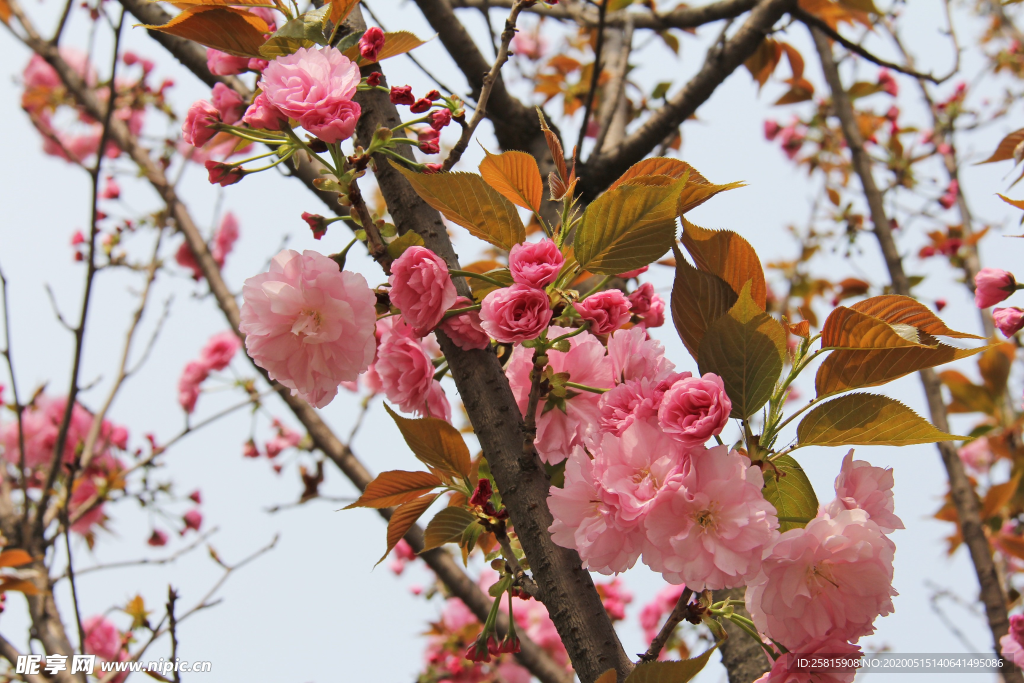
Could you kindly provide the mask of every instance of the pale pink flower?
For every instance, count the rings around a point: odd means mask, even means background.
[[[239,74],[245,72],[248,68],[249,58],[245,57],[237,57],[211,48],[207,48],[207,66],[212,74],[223,76]]]
[[[700,377],[684,377],[676,381],[665,393],[659,409],[659,420],[663,429],[681,443],[688,445],[703,445],[713,436],[719,434],[728,422],[731,409],[731,402],[725,392],[723,380],[713,373],[707,373]]]
[[[835,517],[817,517],[806,526],[784,532],[763,560],[760,574],[747,585],[746,606],[759,630],[789,648],[794,648],[811,639],[824,636],[834,629],[839,636],[851,641],[874,632],[874,619],[893,612],[892,597],[898,593],[892,588],[894,545],[868,517],[864,510],[844,510]]]
[[[227,212],[224,216],[215,234],[211,251],[212,256],[219,267],[223,268],[226,258],[232,249],[239,236],[239,226],[236,216],[231,212]]]
[[[687,376],[691,373],[674,373],[666,378],[658,381],[643,379],[626,381],[601,396],[599,404],[600,410],[599,431],[619,435],[636,421],[645,421],[657,424],[658,411],[665,393],[678,377]]]
[[[242,115],[246,108],[241,96],[233,89],[222,83],[218,82],[213,87],[211,100],[213,105],[218,111],[223,122],[227,124],[235,124],[241,119]]]
[[[994,462],[996,458],[986,437],[980,437],[966,443],[966,444],[959,449],[958,454],[965,465],[973,474],[978,475],[985,473]]]
[[[217,131],[214,126],[220,122],[220,113],[215,106],[204,100],[198,100],[191,105],[186,115],[182,128],[182,136],[185,142],[196,147],[202,147],[216,135]]]
[[[443,420],[450,423],[452,418],[451,407],[443,388],[439,381],[433,380],[427,393],[426,401],[426,405],[424,409],[417,411],[417,414],[424,417],[431,417]]]
[[[665,351],[661,342],[650,338],[644,329],[634,327],[623,330],[618,330],[611,335],[607,344],[608,357],[612,365],[612,373],[616,383],[642,379],[659,381],[672,374],[675,366],[665,355]]]
[[[63,82],[55,70],[39,54],[34,54],[23,72],[23,81],[26,88],[52,89],[63,86]],[[59,50],[59,55],[90,87],[95,85],[97,81],[97,73],[90,63],[87,54],[74,48],[61,46]]]
[[[853,667],[815,667],[800,666],[800,659],[810,663],[815,659],[846,659],[852,662],[862,657],[861,648],[849,642],[839,634],[831,634],[824,637],[813,639],[793,649],[787,654],[783,654],[774,662],[770,671],[753,683],[852,683],[858,671]]]
[[[269,103],[289,117],[298,120],[302,127],[325,142],[334,143],[351,137],[360,114],[360,106],[351,100],[361,79],[358,67],[334,47],[301,48],[293,54],[275,58],[263,72],[260,85]]]
[[[185,367],[179,379],[178,386],[178,403],[188,414],[193,412],[201,390],[201,384],[208,378],[209,367],[201,361],[190,361]]]
[[[409,413],[425,413],[434,382],[433,376],[435,369],[428,354],[419,340],[401,335],[393,334],[387,336],[378,349],[378,357],[374,367],[380,379],[384,392],[389,400],[397,405],[401,411]]]
[[[1015,292],[1017,286],[1013,274],[1003,270],[992,268],[984,268],[975,277],[975,302],[977,307],[981,309],[987,308],[1006,299]]]
[[[554,282],[564,263],[564,258],[557,246],[551,239],[544,239],[538,242],[525,242],[513,246],[509,253],[509,267],[512,278],[515,283],[522,284],[541,289]]]
[[[528,285],[516,284],[509,287],[497,289],[491,292],[483,299],[480,312],[481,325],[490,336],[502,343],[515,343],[537,338],[550,322],[552,314],[547,294]]]
[[[247,109],[243,117],[243,121],[253,128],[275,131],[279,131],[287,121],[288,117],[270,103],[265,94],[261,92]]]
[[[360,55],[365,62],[376,62],[379,54],[385,43],[385,34],[379,27],[368,27],[358,43]]]
[[[684,583],[695,591],[724,589],[743,585],[759,572],[763,552],[778,536],[778,522],[775,509],[762,495],[763,477],[759,468],[751,465],[748,458],[722,445],[692,456],[680,485],[671,489],[652,506],[644,522],[647,541],[644,548],[644,562],[671,583]]]
[[[392,263],[389,281],[391,285],[390,294],[391,302],[402,311],[402,318],[421,336],[426,335],[440,323],[446,311],[453,306],[458,296],[444,260],[425,247],[413,246],[407,249]]]
[[[33,468],[48,467],[53,458],[55,446],[67,403],[66,397],[55,398],[42,393],[22,413],[22,427],[25,449],[24,459],[26,467]],[[77,402],[73,406],[62,458],[63,462],[73,462],[77,451],[81,449],[93,423],[94,416]],[[127,445],[128,431],[105,420],[101,425],[99,438],[94,448],[93,457],[95,462],[107,456],[110,445],[122,448]],[[4,461],[17,464],[21,457],[18,421],[14,420],[5,423],[0,430],[0,443],[3,447]]]
[[[582,301],[573,304],[574,308],[583,320],[590,322],[589,330],[596,334],[608,334],[616,330],[629,321],[631,304],[621,291],[616,289],[609,289],[589,296]]]
[[[1008,308],[995,308],[992,312],[993,322],[1003,335],[1010,338],[1024,327],[1024,310],[1017,307],[1010,307]]]
[[[690,458],[688,449],[669,438],[655,425],[645,422],[635,422],[618,437],[612,434],[605,434],[591,440],[588,447],[594,457],[594,478],[601,488],[603,500],[610,506],[614,520],[620,528],[642,527],[651,512],[674,495],[685,479],[685,470]]]
[[[616,525],[614,512],[605,502],[594,477],[594,464],[582,447],[576,447],[568,459],[565,470],[565,482],[563,488],[551,487],[547,503],[555,521],[549,528],[553,542],[560,546],[577,550],[583,562],[583,567],[607,575],[624,571],[633,566],[641,554],[643,542],[642,530],[635,525],[625,528]]]
[[[836,498],[824,510],[830,517],[835,517],[844,510],[860,508],[866,512],[871,520],[885,533],[905,528],[901,520],[894,513],[894,499],[893,490],[894,480],[892,468],[875,467],[864,461],[854,461],[852,448],[843,459],[840,473],[835,481]]]
[[[86,652],[90,653],[109,661],[117,661],[122,647],[122,636],[114,624],[101,615],[96,615],[85,619],[82,623],[82,627],[85,637],[83,648]]]
[[[490,345],[490,337],[482,326],[479,311],[473,310],[443,320],[440,326],[441,330],[462,350],[485,349]],[[451,308],[463,308],[471,305],[472,301],[465,297],[459,296]]]
[[[566,458],[575,446],[582,444],[588,431],[597,425],[600,415],[599,394],[579,390],[576,395],[564,400],[564,412],[561,406],[553,405],[548,411],[544,403],[538,404],[536,448],[541,459],[550,464],[557,464]],[[569,352],[548,350],[548,365],[554,373],[568,373],[570,381],[597,388],[609,388],[613,385],[609,364],[600,341],[587,331],[568,339],[570,346]],[[517,346],[505,367],[505,372],[521,413],[525,414],[528,407],[531,382],[529,376],[532,367],[533,349]],[[551,327],[550,335],[555,336],[571,331],[565,328]]]
[[[272,259],[269,272],[250,277],[244,284],[240,329],[246,336],[246,349],[256,364],[266,369],[269,375],[318,408],[326,406],[334,397],[341,381],[354,381],[371,363],[375,349],[375,297],[362,275],[340,270],[336,262],[316,252],[284,250]]]
[[[302,439],[301,434],[291,429],[276,418],[273,421],[273,425],[276,430],[276,435],[266,442],[265,448],[268,457],[273,458],[285,450],[298,446]]]

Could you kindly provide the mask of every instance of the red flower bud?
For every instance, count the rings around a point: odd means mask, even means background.
[[[416,101],[412,93],[412,88],[409,84],[402,86],[392,86],[390,92],[390,99],[393,104],[400,105],[412,105]]]
[[[489,662],[491,657],[486,644],[477,640],[466,650],[465,657],[467,660],[475,662]]]
[[[481,478],[478,482],[477,486],[469,501],[471,505],[482,507],[489,501],[493,493],[493,490],[489,479],[485,478]]]
[[[431,123],[430,124],[433,129],[438,131],[450,124],[452,116],[450,110],[445,108],[446,109],[437,109],[430,114]]]
[[[224,187],[237,183],[244,177],[245,173],[244,169],[228,164],[212,161],[205,161],[205,166],[209,174],[209,182],[212,184],[218,184]]]
[[[424,166],[426,166],[425,174],[433,174],[441,172],[443,169],[443,163],[429,163]]]
[[[415,101],[413,105],[410,108],[410,112],[415,113],[422,113],[427,111],[432,107],[431,101],[425,98],[420,99]]]
[[[372,87],[375,87],[381,84],[380,83],[383,75],[379,72],[372,72],[367,78],[367,84]]]
[[[320,240],[326,232],[328,226],[327,225],[323,216],[316,214],[311,214],[307,212],[302,212],[301,217],[310,227],[316,240]]]

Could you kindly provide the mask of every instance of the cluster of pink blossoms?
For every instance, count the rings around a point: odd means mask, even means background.
[[[893,611],[892,597],[897,595],[892,584],[895,546],[887,534],[904,526],[894,512],[892,471],[853,460],[852,450],[845,458],[835,484],[836,498],[820,508],[817,516],[807,526],[782,533],[764,555],[758,575],[747,584],[746,605],[759,631],[786,647],[790,654],[781,656],[758,683],[802,683],[813,680],[825,683],[848,683],[854,679],[855,669],[814,674],[796,671],[791,658],[802,654],[860,655],[859,638],[874,632],[874,620]]]
[[[229,255],[240,235],[239,223],[235,215],[231,212],[227,212],[222,219],[220,224],[214,234],[210,248],[211,254],[218,267],[223,268]],[[191,271],[194,279],[199,282],[203,277],[203,273],[194,254],[186,241],[181,244],[175,255],[176,262],[181,266]]]
[[[199,358],[188,363],[184,369],[178,383],[178,402],[187,413],[193,412],[201,390],[201,385],[209,376],[210,372],[225,369],[241,346],[241,341],[233,332],[225,331],[212,336],[201,350]]]

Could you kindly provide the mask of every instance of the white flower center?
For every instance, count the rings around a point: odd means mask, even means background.
[[[314,339],[320,335],[322,330],[323,320],[321,313],[319,311],[310,309],[302,311],[293,324],[291,332],[303,339],[310,338]]]

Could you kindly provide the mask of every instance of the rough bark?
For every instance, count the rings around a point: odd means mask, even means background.
[[[822,64],[824,75],[832,94],[834,112],[838,117],[850,151],[854,170],[861,182],[873,224],[873,229],[887,266],[894,292],[909,296],[910,288],[885,210],[882,195],[873,177],[870,159],[867,155],[851,102],[843,86],[828,38],[819,30],[810,28]],[[993,640],[993,651],[999,653],[999,639],[1007,633],[1009,625],[1006,598],[997,573],[980,515],[980,504],[952,442],[940,442],[937,446],[949,479],[951,496],[959,518],[962,537],[967,547],[979,581],[981,598]],[[920,373],[933,424],[939,429],[948,432],[948,418],[939,380],[933,370],[927,368]],[[1003,675],[1007,683],[1023,683],[1024,679],[1019,671],[1006,668]]]

